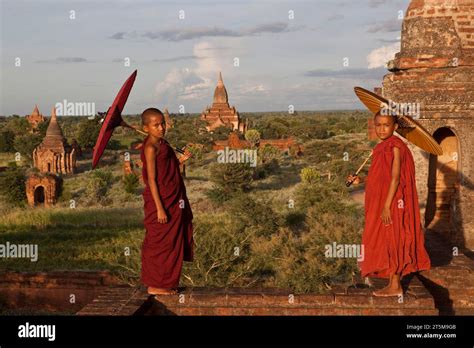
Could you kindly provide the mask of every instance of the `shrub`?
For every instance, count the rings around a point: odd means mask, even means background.
[[[31,161],[33,152],[34,149],[41,143],[42,139],[39,134],[30,134],[26,135],[17,135],[14,140],[14,149],[20,153],[26,158]]]
[[[113,175],[110,171],[101,170],[97,169],[92,171],[89,178],[86,189],[87,194],[91,200],[101,203],[105,203],[106,201],[105,197],[109,188],[112,184],[114,180]]]
[[[344,210],[344,206],[340,204],[341,201],[349,198],[349,194],[344,184],[336,181],[329,182],[320,182],[313,184],[301,183],[296,189],[295,193],[296,195],[295,204],[298,209],[307,209],[312,206],[318,205],[325,206],[329,209],[333,208],[339,211]]]
[[[124,148],[120,142],[121,141],[119,141],[115,139],[110,139],[108,143],[106,148],[110,150],[119,150]]]
[[[270,175],[277,173],[280,167],[278,160],[275,158],[254,168],[253,177],[254,180],[257,180],[262,179]]]
[[[273,159],[278,160],[281,156],[280,150],[270,145],[266,144],[265,146],[258,149],[259,162],[262,163],[266,163],[273,160]]]
[[[98,135],[100,131],[100,125],[97,119],[95,118],[91,120],[87,118],[82,118],[78,126],[78,131],[76,137],[78,143],[82,149],[93,148],[97,139]]]
[[[27,134],[30,129],[30,125],[26,118],[24,117],[19,117],[18,115],[14,115],[14,116],[8,118],[8,122],[6,124],[4,128],[4,130],[8,130],[12,132],[16,135],[22,135]]]
[[[138,176],[133,173],[127,174],[129,175],[124,176],[122,181],[125,191],[130,194],[134,194],[136,191],[139,185],[139,180]]]
[[[320,173],[314,168],[308,167],[301,169],[300,175],[302,182],[305,183],[311,184],[315,183],[320,180]]]
[[[253,198],[247,194],[240,193],[233,196],[231,200],[227,204],[228,210],[232,217],[237,231],[244,231],[249,232],[256,236],[269,236],[277,230],[279,223],[279,216],[272,210],[271,202],[258,200]]]
[[[256,265],[253,261],[254,257],[250,251],[250,235],[243,233],[236,233],[233,220],[227,215],[219,216],[217,220],[215,215],[206,215],[202,214],[195,217],[194,226],[195,224],[195,257],[193,263],[185,263],[183,270],[184,285],[197,286],[211,286],[215,287],[238,286],[249,286],[253,281],[253,275],[256,271]]]
[[[15,135],[12,131],[8,130],[5,130],[0,133],[0,152],[13,152],[14,150],[14,141]]]
[[[8,203],[17,206],[23,206],[25,202],[26,196],[26,186],[25,188],[26,177],[23,168],[9,167],[7,170],[0,174],[0,193],[6,201]]]
[[[245,139],[250,143],[252,148],[256,146],[260,140],[260,134],[257,130],[253,129],[249,129],[251,130],[247,130],[245,134]]]
[[[211,179],[219,188],[228,193],[240,191],[248,191],[252,180],[252,175],[253,169],[246,163],[227,163],[223,164],[214,164],[211,168]]]
[[[214,186],[214,187],[206,191],[205,190],[205,195],[215,204],[219,205],[230,199],[233,193],[227,192],[223,189],[217,186]]]

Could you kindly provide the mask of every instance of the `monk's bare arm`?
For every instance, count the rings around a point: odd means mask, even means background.
[[[384,223],[391,223],[390,208],[394,197],[398,188],[400,180],[401,163],[400,156],[400,151],[398,147],[393,147],[393,151],[394,155],[392,165],[391,178],[389,188],[383,210],[382,215],[382,220],[384,220]]]
[[[147,164],[147,168],[148,184],[154,201],[158,212],[164,211],[161,199],[159,195],[157,184],[156,175],[156,148],[151,145],[146,146],[144,151]]]

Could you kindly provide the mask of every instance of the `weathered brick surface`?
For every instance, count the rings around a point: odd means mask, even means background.
[[[105,290],[90,303],[81,309],[77,314],[78,315],[133,315],[138,310],[139,306],[135,305],[130,305],[130,301],[134,298],[134,296],[139,290],[135,288],[127,287],[112,287]]]
[[[474,102],[474,41],[472,35],[474,28],[472,17],[474,10],[474,0],[447,1],[443,0],[413,0],[410,4],[403,22],[401,36],[401,50],[388,65],[390,72],[383,79],[383,96],[398,103],[420,103],[420,116],[419,121],[441,144],[445,153],[437,159],[414,147],[410,147],[415,157],[417,184],[421,208],[428,207],[425,213],[427,227],[443,232],[459,247],[474,248],[474,215],[470,213],[474,208],[474,155],[471,150],[474,146]],[[443,141],[449,129],[453,141]]]
[[[347,288],[343,291],[340,287],[336,287],[334,291],[322,294],[295,294],[288,290],[281,289],[211,288],[186,288],[176,295],[160,296],[149,296],[144,289],[120,288],[110,288],[81,310],[78,315],[209,315],[247,315],[251,316],[266,315],[438,315],[433,299],[416,278],[412,278],[407,285],[407,293],[400,304],[398,298],[377,298],[372,295],[373,289],[365,288]],[[382,281],[374,280],[377,289],[386,284]],[[412,295],[415,291],[419,295]]]
[[[428,271],[421,272],[420,276],[425,286],[435,300],[435,305],[439,310],[441,315],[474,315],[474,261],[469,257],[462,253],[457,255],[453,254],[452,245],[446,237],[437,233],[431,232],[427,234],[427,247],[433,267]]]
[[[85,305],[90,302],[104,290],[107,286],[116,286],[120,283],[107,272],[99,272],[70,271],[66,272],[6,272],[0,273],[0,299],[7,307],[7,309],[14,310],[24,308],[33,311],[70,312],[73,313],[78,311]]]

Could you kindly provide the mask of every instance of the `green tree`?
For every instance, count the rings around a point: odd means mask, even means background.
[[[280,150],[268,144],[267,143],[264,147],[260,147],[258,150],[259,161],[262,163],[266,163],[271,161],[274,159],[278,161],[278,160],[281,156],[281,154]]]
[[[214,184],[214,187],[206,192],[206,195],[215,203],[222,203],[231,198],[235,194],[239,192],[244,192],[250,190],[250,184],[253,179],[253,169],[249,167],[249,165],[245,163],[226,163],[224,164],[215,164],[211,169],[211,180]]]
[[[6,201],[8,203],[17,206],[23,206],[25,202],[26,197],[25,184],[26,178],[24,169],[15,167],[9,167],[7,170],[0,174],[0,193]]]
[[[96,141],[100,131],[100,125],[97,120],[97,117],[92,120],[87,118],[83,118],[80,122],[78,128],[78,132],[76,138],[78,143],[82,149],[90,149],[94,147]]]
[[[253,129],[249,129],[251,130],[247,130],[245,134],[245,139],[250,143],[252,148],[256,147],[260,140],[260,134],[257,130]]]
[[[212,134],[212,138],[214,141],[217,140],[224,140],[228,139],[229,134],[231,131],[232,130],[228,127],[224,126],[221,126],[213,130]]]
[[[40,135],[41,139],[42,137],[43,139],[46,134],[47,129],[49,124],[49,122],[41,122],[43,123],[39,123],[36,130],[36,133]]]
[[[13,152],[14,150],[14,142],[15,134],[10,130],[3,130],[0,134],[0,152]]]
[[[7,123],[4,127],[4,130],[8,130],[12,131],[15,135],[24,135],[28,133],[30,129],[30,126],[26,118],[15,115],[11,117],[7,118]]]
[[[86,189],[87,194],[92,201],[99,202],[104,202],[106,201],[105,197],[108,190],[114,181],[114,178],[112,172],[104,170],[97,169],[92,171],[89,178]]]
[[[245,191],[249,190],[252,179],[252,170],[247,163],[226,163],[222,164],[218,164],[214,165],[211,169],[211,181],[212,181],[227,192]]]
[[[19,152],[22,156],[26,157],[30,162],[32,159],[33,150],[41,143],[42,139],[39,134],[29,134],[27,135],[17,135],[14,140],[14,147],[15,151]]]

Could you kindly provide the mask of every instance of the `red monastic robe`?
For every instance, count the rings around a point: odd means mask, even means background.
[[[362,239],[364,250],[363,259],[360,264],[362,276],[386,278],[395,273],[403,275],[423,270],[428,270],[430,266],[430,260],[424,246],[424,237],[420,220],[418,197],[416,189],[414,160],[408,146],[398,137],[394,135],[378,144],[373,150],[372,161],[366,181],[365,196],[365,227]],[[391,212],[392,224],[385,226],[381,218],[382,210],[388,193],[391,176],[392,164],[394,156],[393,147],[400,148],[401,169],[399,185],[391,205]]]
[[[186,193],[185,185],[179,170],[179,161],[169,143],[162,138],[159,144],[160,148],[156,157],[156,178],[159,194],[164,208],[168,216],[168,221],[165,225],[157,222],[157,210],[148,183],[147,164],[144,152],[147,137],[144,141],[141,152],[141,159],[143,164],[142,173],[145,189],[143,193],[145,218],[144,223],[146,234],[142,246],[142,263],[141,278],[143,284],[150,287],[165,288],[176,288],[179,284],[183,261],[193,261],[193,227],[192,223],[193,215]]]

